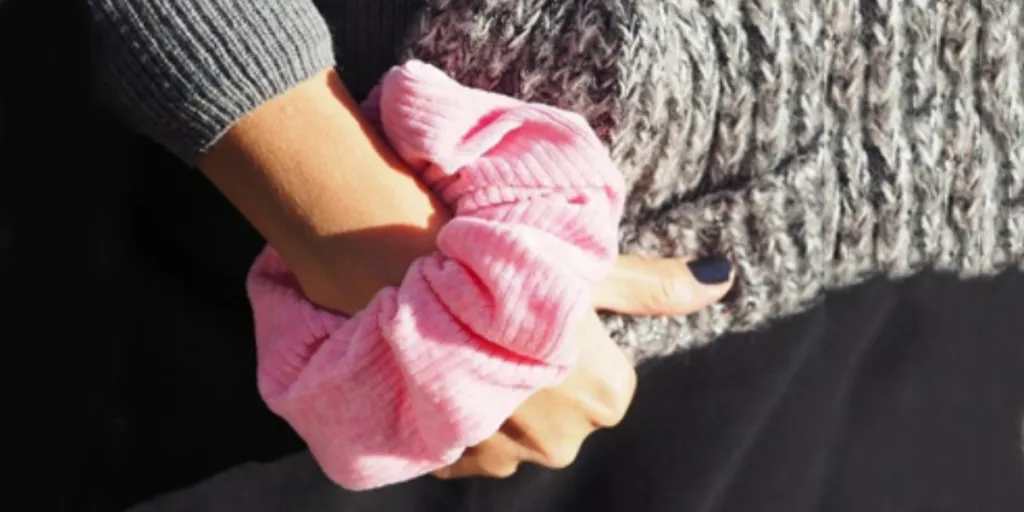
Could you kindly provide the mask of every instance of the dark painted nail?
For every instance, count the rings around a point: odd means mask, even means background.
[[[689,267],[694,276],[700,283],[710,285],[723,283],[729,281],[732,271],[732,265],[727,259],[714,257],[696,261],[689,263]]]

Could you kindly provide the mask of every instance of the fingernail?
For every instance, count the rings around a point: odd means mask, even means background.
[[[700,283],[709,285],[725,283],[730,279],[732,271],[732,265],[726,258],[713,257],[691,262],[688,265],[694,276]]]

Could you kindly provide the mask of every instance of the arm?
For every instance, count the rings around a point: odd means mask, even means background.
[[[333,70],[327,70],[246,116],[199,161],[201,169],[278,251],[298,279],[306,296],[316,304],[351,314],[363,308],[382,286],[398,284],[414,259],[433,250],[437,232],[448,216],[432,196],[367,124]]]
[[[350,313],[362,308],[381,286],[398,283],[412,259],[433,249],[433,240],[445,217],[431,195],[415,181],[365,124],[333,69],[334,60],[329,30],[311,0],[260,2],[240,0],[87,0],[91,16],[98,91],[103,101],[131,127],[156,141],[187,163],[198,167],[282,255],[310,297],[319,304]],[[348,290],[334,286],[344,276]]]
[[[265,23],[275,13],[264,3],[243,4],[234,0],[130,0],[91,0],[100,36],[101,83],[109,90],[108,99],[134,127],[167,147],[186,162],[196,163],[277,250],[266,250],[261,273],[249,286],[256,291],[257,331],[262,331],[260,385],[269,406],[295,423],[332,476],[358,479],[361,468],[397,469],[395,457],[337,458],[338,440],[347,432],[372,434],[370,439],[356,439],[352,449],[394,448],[409,440],[391,435],[412,425],[401,420],[411,414],[428,424],[435,444],[425,450],[426,460],[413,461],[409,472],[384,474],[369,470],[368,481],[347,480],[360,486],[424,472],[454,461],[466,444],[492,433],[537,386],[557,381],[567,370],[564,349],[560,365],[537,364],[534,371],[519,375],[517,359],[491,345],[497,331],[487,341],[469,332],[433,332],[434,350],[423,353],[426,343],[404,347],[405,363],[420,364],[418,356],[446,357],[439,366],[459,369],[460,385],[432,392],[429,372],[407,371],[416,383],[380,383],[380,378],[402,374],[351,353],[340,361],[336,349],[352,343],[325,343],[323,337],[297,339],[312,346],[267,343],[264,326],[300,327],[304,319],[328,329],[345,319],[313,307],[301,297],[306,294],[316,303],[344,311],[360,311],[383,285],[398,283],[417,257],[433,252],[436,230],[445,219],[429,195],[370,132],[327,62],[295,73],[273,69],[295,52],[303,65],[328,41],[316,19],[284,15],[276,25]],[[406,411],[399,421],[377,418],[376,431],[366,431],[367,418],[345,417],[345,412],[387,413],[378,399],[407,392],[416,393],[417,411]],[[236,59],[251,59],[245,44],[259,41],[258,48],[275,47],[259,38],[283,33],[275,42],[284,50],[262,60],[259,71],[272,74],[277,87],[267,87]],[[551,337],[520,328],[519,348],[546,352],[545,347],[529,347],[531,340],[564,347],[564,322]],[[629,396],[620,384],[595,396],[581,395],[581,403],[602,405],[608,397]],[[591,405],[574,404],[563,409],[581,425],[599,425],[602,420],[579,415]],[[362,326],[373,328],[375,313],[398,302],[379,300],[364,309]],[[433,412],[483,401],[466,412],[478,422],[457,424],[463,418]],[[368,337],[353,345],[375,352],[393,346]],[[614,228],[609,221],[603,258],[607,267],[613,254]],[[459,277],[459,269],[434,258],[440,274]],[[292,294],[294,307],[276,308],[274,300]],[[305,2],[290,1],[282,6],[309,14]],[[406,327],[437,315],[411,314]],[[232,15],[231,7],[267,10]],[[291,274],[296,273],[304,293],[296,293]],[[274,270],[290,285],[275,287]],[[585,300],[576,300],[573,310],[590,309]],[[301,379],[288,381],[287,372],[298,369]],[[320,37],[296,39],[304,29]],[[473,231],[473,223],[462,222],[461,233]],[[315,354],[292,353],[293,348],[310,348]],[[473,374],[488,365],[502,371]],[[343,396],[316,387],[333,385]],[[320,403],[329,414],[316,420]],[[221,35],[213,38],[186,37],[211,33]],[[445,432],[444,424],[453,421],[454,432]],[[458,390],[475,390],[475,400]],[[201,68],[187,73],[176,71],[189,66]],[[259,294],[261,284],[271,288],[270,293]],[[244,91],[237,97],[215,93]],[[281,376],[282,394],[273,388]],[[524,382],[509,388],[509,378]],[[352,340],[342,331],[336,340]],[[210,57],[223,60],[208,67]],[[477,303],[463,311],[473,313]]]
[[[189,164],[197,164],[281,253],[283,266],[296,273],[303,290],[321,305],[347,312],[360,310],[383,285],[398,283],[412,260],[433,250],[435,237],[446,216],[428,194],[367,130],[331,69],[330,37],[310,1],[248,2],[237,0],[89,0],[95,29],[99,85],[108,105],[123,115],[129,125],[158,142]],[[541,447],[542,455],[525,459],[547,464],[552,454],[577,446],[593,426],[614,424],[631,396],[631,380],[608,377],[632,374],[624,360],[613,370],[603,363],[591,365],[592,375],[550,391],[556,395],[578,395],[577,399],[531,398],[544,414],[525,415],[531,434],[522,443]],[[633,293],[636,304],[655,304],[646,295],[677,289],[661,280],[678,281],[683,291],[692,280],[681,264],[669,261],[661,268],[652,265],[647,278],[631,269],[625,286],[614,288],[615,305]],[[596,329],[582,333],[584,359],[594,340],[603,336],[596,316],[589,314]],[[494,451],[485,447],[461,458],[470,465]],[[581,416],[580,411],[606,406],[610,398],[619,405]],[[507,454],[513,460],[523,458],[524,446]],[[553,417],[555,434],[546,435]],[[347,289],[331,285],[341,281]]]
[[[277,252],[269,246],[254,264],[248,284],[256,325],[260,390],[265,402],[303,437],[329,477],[350,488],[364,489],[406,480],[451,465],[468,448],[488,439],[533,393],[559,384],[576,365],[578,347],[569,340],[576,322],[592,310],[590,287],[609,272],[616,257],[616,229],[622,206],[624,183],[603,145],[581,116],[461,86],[436,69],[415,61],[390,71],[367,105],[367,114],[379,120],[390,144],[456,215],[437,234],[437,251],[416,259],[399,285],[377,293],[366,308],[348,319],[317,308],[304,298]]]

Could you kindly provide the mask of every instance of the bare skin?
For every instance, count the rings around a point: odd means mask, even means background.
[[[333,69],[327,69],[282,95],[265,103],[233,126],[200,160],[200,169],[280,253],[295,274],[307,297],[322,307],[350,314],[362,309],[381,288],[399,283],[413,260],[434,250],[435,234],[450,216],[368,125]],[[631,361],[611,342],[595,311],[575,327],[573,339],[581,351],[579,366],[560,386],[538,392],[524,403],[492,438],[467,450],[456,463],[435,473],[442,478],[477,476],[502,477],[510,475],[525,461],[557,469],[571,464],[586,438],[597,429],[618,425],[627,411],[637,382]],[[621,256],[612,274],[595,288],[595,309],[638,315],[689,314],[721,299],[733,283],[708,286],[697,283],[683,260]]]

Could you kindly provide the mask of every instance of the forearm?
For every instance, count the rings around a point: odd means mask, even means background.
[[[250,1],[246,0],[87,0],[94,64],[94,84],[101,101],[132,129],[149,137],[190,165],[241,117],[269,99],[284,93],[334,62],[330,29],[311,0]]]
[[[317,304],[348,313],[361,309],[381,287],[399,283],[414,258],[432,251],[436,234],[447,215],[430,194],[406,169],[365,121],[335,72],[329,68],[284,94],[265,103],[237,122],[199,161],[199,167],[281,255],[299,279],[306,295]]]
[[[625,187],[604,146],[581,116],[461,86],[437,69],[418,61],[389,70],[364,110],[375,119],[394,150],[455,215],[437,235],[437,250],[410,263],[404,279],[373,297],[366,308],[347,318],[315,309],[302,297],[289,275],[295,268],[270,247],[258,257],[246,282],[255,324],[260,394],[271,409],[285,419],[306,442],[328,477],[351,489],[365,489],[407,480],[450,465],[467,449],[490,437],[532,393],[559,384],[577,364],[577,344],[569,341],[579,319],[592,312],[591,286],[608,272],[616,257],[616,229]],[[339,179],[329,161],[362,152],[368,145],[348,143],[315,156],[328,141],[299,141],[275,132],[281,150],[315,155],[298,181],[288,174],[270,178],[283,189],[301,181],[287,196],[302,197],[302,189],[319,188],[307,176],[327,175],[323,183],[346,190],[379,181],[407,192],[389,178],[400,174],[372,169],[376,161],[355,161],[354,169],[371,168],[368,175],[345,172]],[[393,212],[371,203],[367,226],[377,226]],[[271,154],[263,159],[273,165],[277,149],[244,147],[245,155]],[[304,100],[291,99],[288,113],[304,119]],[[318,211],[301,211],[302,226],[317,225]],[[324,219],[333,230],[334,218],[349,215],[329,211]],[[390,190],[370,190],[369,195],[387,197]],[[309,107],[323,113],[317,101],[310,100]],[[338,288],[348,285],[348,279],[333,284]],[[410,219],[409,209],[396,216]]]
[[[333,72],[332,42],[328,28],[311,0],[252,2],[240,0],[88,0],[99,94],[110,109],[121,116],[129,127],[146,135],[189,164],[197,165],[286,259],[309,294],[317,303],[349,312],[360,309],[381,286],[397,283],[412,259],[433,249],[434,229],[442,222],[429,194],[410,177],[360,119],[356,107]]]

